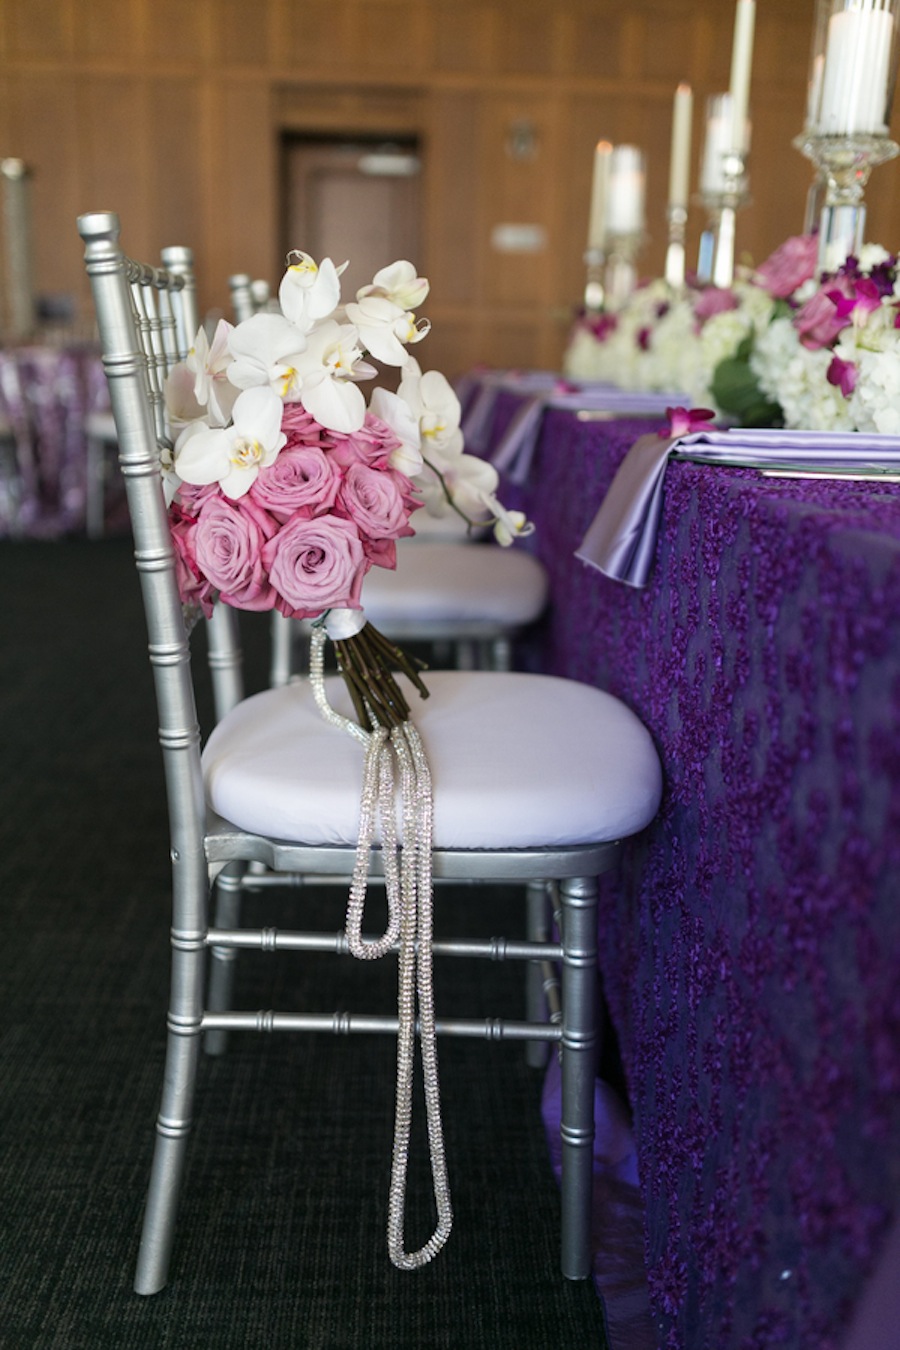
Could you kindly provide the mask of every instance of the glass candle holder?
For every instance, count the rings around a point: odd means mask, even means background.
[[[872,168],[896,156],[900,150],[888,134],[897,70],[900,0],[817,0],[809,67],[806,124],[797,146],[814,164],[824,183],[824,202],[820,219],[819,267],[832,272],[849,254],[857,254],[864,241],[865,214],[864,191]]]
[[[740,135],[735,135],[732,94],[717,94],[707,100],[706,134],[701,168],[699,201],[707,213],[707,226],[701,238],[697,274],[700,281],[727,288],[733,282],[737,212],[749,203],[745,147],[749,146],[750,130],[748,122]]]
[[[586,271],[586,279],[583,304],[586,314],[598,314],[604,310],[606,299],[604,282],[606,262],[606,253],[603,247],[596,246],[587,249],[584,255],[584,260]]]

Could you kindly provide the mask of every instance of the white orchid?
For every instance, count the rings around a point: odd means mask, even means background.
[[[227,320],[219,319],[211,345],[204,329],[199,330],[186,360],[187,369],[194,374],[194,393],[198,404],[207,409],[210,418],[214,425],[225,426],[229,422],[238,391],[228,377],[228,369],[232,360],[229,348],[229,339],[234,327]]]
[[[399,439],[400,445],[389,456],[390,466],[409,477],[414,478],[423,471],[424,465],[421,449],[421,438],[417,421],[407,403],[394,392],[383,388],[377,388],[372,393],[369,404],[369,411],[387,425]]]
[[[518,538],[525,537],[534,532],[534,526],[522,512],[505,508],[495,495],[485,499],[485,505],[494,518],[493,532],[496,540],[502,547],[508,547]]]
[[[461,454],[463,450],[463,437],[460,429],[461,409],[459,399],[446,377],[436,371],[422,373],[418,363],[409,358],[397,393],[409,406],[419,425],[424,455],[428,459],[432,451],[444,454]]]
[[[416,485],[430,514],[442,518],[452,509],[474,524],[484,524],[484,511],[490,509],[488,503],[495,495],[499,482],[497,471],[486,461],[462,453],[446,455],[426,447],[423,451],[424,469],[416,480]]]
[[[328,429],[343,433],[353,433],[363,425],[366,409],[365,398],[354,381],[371,378],[377,374],[375,368],[363,361],[358,332],[354,326],[325,319],[309,333],[307,350],[298,358],[296,372],[299,383],[299,400],[308,413]]]
[[[357,327],[363,347],[376,359],[393,366],[404,366],[407,360],[406,345],[421,341],[431,329],[428,320],[417,321],[415,315],[385,297],[373,294],[364,297],[357,303],[347,303],[346,314],[349,321]]]
[[[285,401],[295,401],[299,396],[298,362],[308,345],[308,338],[296,326],[281,315],[261,313],[253,316],[235,327],[229,336],[229,349],[233,359],[228,367],[228,379],[239,389],[248,389],[267,385]]]
[[[413,264],[405,260],[400,260],[376,272],[372,284],[361,288],[357,291],[357,300],[361,301],[363,297],[372,295],[381,296],[391,301],[403,310],[415,310],[427,297],[429,290],[429,280],[417,276]]]
[[[240,498],[249,490],[260,469],[272,463],[286,442],[286,436],[281,430],[282,402],[271,389],[261,387],[244,390],[235,400],[232,424],[226,428],[210,428],[206,423],[193,423],[180,435],[175,448],[175,471],[184,482],[194,485],[219,484],[224,494],[233,499]]]
[[[284,316],[304,332],[308,332],[316,321],[332,316],[340,301],[340,276],[347,267],[346,262],[337,267],[329,257],[318,264],[309,254],[293,250],[289,255],[290,261],[279,288],[279,300]]]

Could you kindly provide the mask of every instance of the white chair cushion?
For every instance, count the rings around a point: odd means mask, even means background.
[[[661,794],[661,770],[649,733],[629,708],[608,694],[576,682],[540,675],[450,671],[429,673],[430,698],[423,700],[413,693],[413,719],[423,739],[435,783],[435,847],[499,849],[598,842],[627,836],[641,830],[656,814]],[[357,839],[363,748],[352,736],[325,723],[316,709],[308,682],[298,682],[247,698],[214,729],[202,756],[211,808],[239,828],[292,842],[354,844]],[[340,676],[326,681],[332,706],[350,716],[350,703]]]
[[[462,544],[450,542],[401,540],[398,546],[396,571],[374,566],[366,576],[364,605],[367,616],[376,627],[409,622],[418,617],[432,624],[487,621],[507,629],[530,623],[540,615],[546,602],[548,585],[545,569],[539,561],[522,550],[500,548],[494,545]]]

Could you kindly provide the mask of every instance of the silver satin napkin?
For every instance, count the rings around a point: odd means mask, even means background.
[[[744,429],[727,431],[711,429],[673,438],[650,434],[640,437],[627,453],[575,555],[613,579],[638,587],[646,586],[654,557],[661,511],[665,470],[670,456],[676,454],[679,459],[737,467],[810,470],[874,471],[900,468],[900,438],[866,433]]]

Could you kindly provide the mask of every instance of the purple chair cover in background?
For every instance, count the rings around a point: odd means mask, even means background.
[[[657,1342],[667,1350],[837,1350],[879,1261],[894,1275],[887,1238],[900,1209],[900,506],[896,484],[767,479],[754,470],[672,462],[667,469],[656,556],[646,590],[621,585],[573,556],[620,462],[648,422],[585,423],[566,410],[546,410],[527,483],[503,494],[538,524],[531,543],[550,571],[552,605],[532,661],[543,669],[601,685],[630,703],[655,735],[667,778],[663,811],[602,901],[600,952],[606,995],[621,1047],[633,1116],[643,1207],[646,1270],[655,1335],[637,1310],[626,1346]],[[486,451],[499,442],[522,401],[506,389],[495,400]]]

